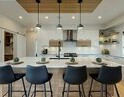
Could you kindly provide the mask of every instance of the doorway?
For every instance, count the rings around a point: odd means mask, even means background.
[[[5,47],[4,52],[4,61],[12,60],[13,58],[13,34],[8,32],[5,32],[4,37],[4,49]]]

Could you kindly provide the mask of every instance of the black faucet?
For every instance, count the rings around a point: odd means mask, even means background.
[[[61,49],[61,41],[59,41],[58,44],[58,57],[57,55],[58,59],[60,59],[60,55]]]

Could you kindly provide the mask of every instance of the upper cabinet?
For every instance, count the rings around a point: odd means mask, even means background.
[[[56,40],[53,39],[49,40],[49,47],[58,47],[59,45],[59,41],[60,43],[60,45],[63,46],[63,41],[61,40]]]
[[[107,32],[104,33],[102,31],[99,36],[99,43],[102,44],[108,44],[119,43],[118,40],[118,38],[119,32],[111,31]]]
[[[91,40],[86,39],[88,40],[81,40],[81,39],[77,41],[77,47],[91,47]]]

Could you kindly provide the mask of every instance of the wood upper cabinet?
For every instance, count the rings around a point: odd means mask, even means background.
[[[56,40],[52,39],[50,40],[49,41],[49,47],[58,47],[59,41],[61,42],[61,46],[63,46],[63,41],[61,40]]]
[[[77,47],[91,47],[91,40],[87,40],[89,39],[85,40],[79,39],[81,40],[77,40]]]

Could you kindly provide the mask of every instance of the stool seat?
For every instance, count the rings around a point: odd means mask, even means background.
[[[8,97],[12,97],[12,93],[14,92],[18,92],[17,91],[13,91],[12,88],[12,83],[21,79],[22,79],[22,83],[24,90],[25,91],[18,91],[20,92],[24,92],[24,93],[23,97],[25,95],[27,97],[26,89],[25,86],[23,76],[24,78],[25,74],[15,73],[13,71],[12,67],[9,65],[5,65],[7,66],[1,66],[0,69],[0,84],[8,84],[8,92],[3,95],[3,97],[7,94],[8,94]]]
[[[115,87],[116,92],[118,97],[120,97],[118,91],[117,87],[116,86],[117,83],[121,81],[122,77],[122,69],[121,71],[122,67],[120,66],[114,67],[102,66],[99,73],[95,74],[97,73],[93,74],[89,74],[92,79],[89,93],[89,97],[91,96],[91,92],[94,92],[90,89],[92,89],[93,80],[95,80],[100,83],[101,83],[101,90],[96,92],[101,92],[101,97],[103,97],[103,85],[105,85],[105,87],[106,97],[108,97],[106,96],[110,93],[107,92],[107,85],[114,85]]]
[[[53,75],[52,73],[48,73],[48,71],[45,65],[41,66],[34,66],[36,67],[28,65],[26,69],[26,80],[30,83],[30,87],[28,93],[28,97],[30,96],[30,92],[33,84],[34,86],[34,91],[32,95],[34,95],[34,97],[36,97],[36,92],[44,92],[45,96],[46,97],[46,95],[47,97],[46,92],[51,92],[51,97],[53,96],[52,87],[51,86],[51,82],[50,81]],[[43,83],[44,87],[44,91],[43,89],[42,91],[36,90],[36,85],[42,85]],[[48,91],[46,91],[46,83],[49,82],[50,90]]]
[[[68,92],[67,93],[67,97],[69,96],[69,92],[79,92],[79,95],[80,97],[83,96],[85,97],[85,94],[83,84],[87,79],[87,70],[86,66],[77,67],[69,66],[68,66],[66,70],[65,74],[63,74],[64,85],[62,95],[62,97],[64,97],[64,92]],[[70,90],[70,85],[78,85],[79,89],[79,91],[70,91],[69,88]],[[66,91],[65,90],[66,82],[68,85],[68,90]]]
[[[15,80],[14,81],[20,80],[19,79],[24,77],[25,75],[26,74],[22,74],[16,73],[15,75],[14,73]]]

